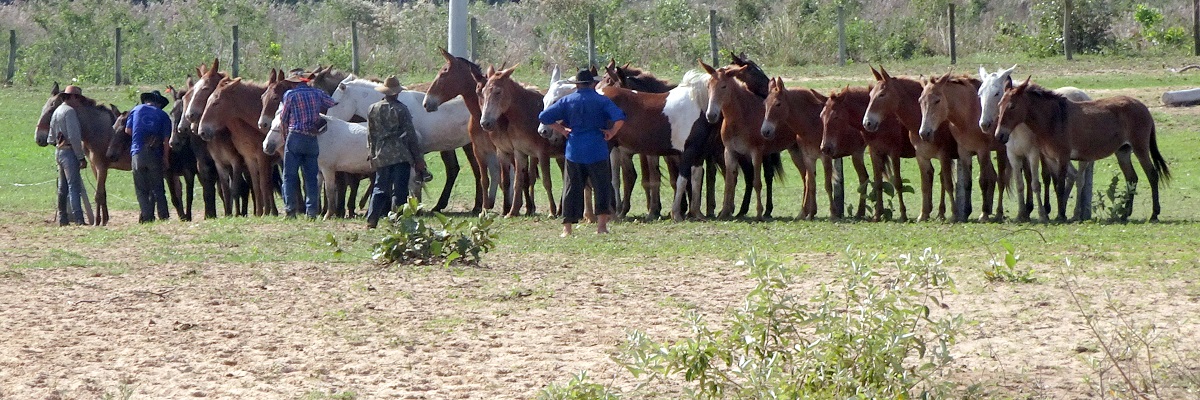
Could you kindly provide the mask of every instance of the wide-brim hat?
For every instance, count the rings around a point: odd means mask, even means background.
[[[80,87],[73,85],[69,85],[64,89],[62,93],[76,95],[82,95],[82,91]]]
[[[143,103],[151,102],[159,106],[159,108],[165,108],[169,103],[169,99],[162,95],[158,90],[154,90],[154,91],[142,93],[140,96],[140,101]]]
[[[394,75],[387,78],[384,83],[376,87],[375,90],[380,92],[386,95],[395,95],[401,93],[405,89]]]
[[[583,83],[586,84],[593,84],[598,82],[601,80],[589,69],[581,69],[574,78],[566,80],[570,83],[577,84]]]
[[[304,83],[309,81],[308,76],[302,68],[298,68],[289,71],[286,79],[284,80],[297,83]]]

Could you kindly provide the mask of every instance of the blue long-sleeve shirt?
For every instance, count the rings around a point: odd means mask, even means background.
[[[148,148],[152,149],[160,155],[163,150],[162,144],[171,136],[171,121],[169,116],[159,108],[148,104],[141,104],[129,111],[129,115],[125,126],[132,131],[132,137],[131,154],[135,156]]]
[[[572,130],[567,138],[565,155],[568,161],[584,164],[599,162],[608,158],[609,148],[602,131],[609,123],[626,119],[624,112],[609,99],[590,87],[582,87],[576,92],[560,99],[539,114],[539,121],[545,124],[551,124],[560,121]]]

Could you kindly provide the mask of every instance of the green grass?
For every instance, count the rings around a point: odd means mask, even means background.
[[[891,256],[933,246],[949,262],[982,272],[992,254],[1002,254],[1001,238],[1014,244],[1025,265],[1059,266],[1065,257],[1095,273],[1125,279],[1195,279],[1200,261],[1195,249],[1200,245],[1200,208],[1195,207],[1200,185],[1200,139],[1196,134],[1200,119],[1192,110],[1160,108],[1150,95],[1187,86],[1190,75],[1168,73],[1160,67],[1174,59],[1082,58],[1070,64],[1060,60],[979,56],[961,60],[955,70],[973,73],[981,63],[992,68],[1019,64],[1019,75],[1045,76],[1047,86],[1074,85],[1087,90],[1138,89],[1158,120],[1159,143],[1175,178],[1163,188],[1161,223],[1142,223],[1150,213],[1149,188],[1142,179],[1131,223],[1031,224],[985,224],[828,222],[824,190],[818,191],[818,221],[792,221],[799,212],[800,178],[785,157],[786,177],[775,189],[775,220],[764,222],[739,221],[673,222],[642,220],[645,208],[641,187],[635,188],[631,219],[616,224],[614,236],[592,236],[586,225],[575,238],[558,239],[559,221],[542,216],[505,219],[497,225],[501,237],[495,253],[583,266],[596,262],[635,265],[684,261],[702,268],[741,257],[752,246],[764,253],[834,258],[848,247]],[[0,137],[9,145],[0,150],[0,209],[9,224],[22,225],[21,234],[58,238],[72,244],[68,251],[10,242],[0,249],[29,256],[9,267],[106,266],[105,261],[87,250],[130,246],[134,266],[174,263],[252,263],[291,262],[367,264],[375,234],[362,232],[363,222],[286,221],[278,217],[226,218],[188,223],[174,220],[149,226],[127,224],[99,229],[60,229],[47,223],[54,210],[54,167],[51,148],[37,148],[32,139],[34,121],[46,95],[45,89],[0,89]],[[865,64],[842,67],[813,66],[777,71],[765,65],[769,74],[793,78],[814,77],[799,84],[825,89],[869,81]],[[129,211],[136,209],[128,172],[117,171],[109,176],[109,197],[112,210]],[[941,73],[950,68],[941,58],[887,64],[892,74]],[[462,212],[470,207],[472,187],[469,170],[465,167],[456,186],[450,212]],[[128,108],[127,88],[85,88],[86,93],[102,101],[117,101],[122,108]],[[1113,160],[1096,163],[1096,191],[1119,172]],[[440,192],[442,163],[433,154],[426,156],[437,177],[426,194],[426,202]],[[847,164],[846,200],[857,203],[857,180]],[[910,219],[919,212],[919,195],[906,195]],[[916,186],[915,164],[906,160],[903,174]],[[539,181],[537,188],[538,210],[543,213],[549,210]],[[518,78],[541,85],[546,76],[529,73]],[[340,256],[326,242],[330,232],[339,240]],[[1015,202],[1006,195],[1006,209],[1010,218],[1016,211]],[[555,197],[562,190],[561,178],[554,173]],[[678,75],[665,68],[655,73],[670,79]],[[975,211],[979,212],[979,187],[975,187]],[[663,189],[667,207],[673,190]],[[517,284],[496,291],[529,287]],[[28,243],[45,243],[32,237]]]

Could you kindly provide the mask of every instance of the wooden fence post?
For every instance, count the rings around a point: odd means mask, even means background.
[[[955,10],[956,4],[951,3],[948,10],[949,22],[949,29],[950,47],[949,45],[951,63],[952,65],[956,64],[956,31]]]
[[[595,37],[594,33],[595,31],[594,14],[589,13],[587,23],[587,42],[588,50],[587,48],[588,61],[587,66],[590,67],[596,65]]]
[[[470,55],[470,59],[473,63],[478,57],[478,38],[479,40],[477,21],[476,17],[472,16],[469,20],[469,28],[470,30],[469,35]]]
[[[1194,50],[1194,56],[1200,56],[1200,0],[1193,0],[1193,28]]]
[[[232,77],[239,77],[239,25],[233,25],[232,27],[232,68],[231,66],[232,73]]]
[[[115,62],[114,81],[114,85],[118,86],[122,84],[122,45],[121,28],[115,28]]]
[[[8,67],[5,81],[7,85],[12,85],[15,74],[15,64],[17,48],[16,35],[15,30],[10,30],[10,40],[9,38],[10,49],[8,63]]]
[[[1063,29],[1064,49],[1065,55],[1067,60],[1072,60],[1073,47],[1071,31],[1072,4],[1071,0],[1064,0]]]
[[[357,22],[352,20],[352,38],[352,62],[351,67],[352,71],[356,76],[360,76],[359,51],[359,44],[357,28]]]
[[[837,19],[838,41],[838,66],[845,66],[847,57],[846,52],[845,35],[844,12],[844,6],[839,5],[837,9]]]
[[[710,34],[710,45],[712,66],[718,66],[719,50],[718,45],[717,34],[716,9],[710,9],[709,12]]]

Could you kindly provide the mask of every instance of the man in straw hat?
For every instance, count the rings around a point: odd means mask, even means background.
[[[142,93],[140,97],[141,104],[129,111],[124,130],[132,139],[131,148],[133,176],[136,195],[140,210],[139,223],[154,222],[156,208],[158,220],[166,220],[169,216],[164,187],[163,171],[167,168],[169,154],[168,145],[171,133],[171,119],[162,109],[169,105],[169,100],[156,90],[151,92]]]
[[[375,89],[385,95],[384,99],[372,105],[368,114],[368,157],[376,171],[375,183],[367,215],[367,225],[369,229],[376,227],[378,220],[395,207],[406,203],[409,195],[408,186],[410,178],[410,169],[414,168],[424,174],[428,174],[410,112],[407,107],[398,100],[397,95],[404,90],[395,76],[391,76]]]
[[[321,115],[335,104],[334,100],[323,91],[308,85],[309,78],[304,75],[302,70],[292,70],[287,80],[301,84],[284,93],[280,111],[281,131],[285,139],[285,147],[283,165],[283,193],[285,213],[288,218],[295,218],[299,199],[300,173],[303,174],[305,200],[304,205],[306,215],[311,219],[316,219],[320,208],[320,195],[317,181],[319,148],[317,138],[325,124]]]
[[[607,141],[612,139],[624,124],[625,114],[608,98],[594,90],[599,79],[590,69],[582,69],[570,82],[576,85],[577,91],[562,98],[539,114],[539,121],[566,137],[565,149],[567,184],[564,190],[562,210],[564,220],[562,237],[572,235],[572,225],[581,219],[583,211],[583,189],[589,180],[594,191],[595,212],[598,218],[597,233],[608,234],[607,223],[614,209],[615,198],[611,184],[611,169],[609,161],[609,147]]]
[[[82,140],[82,128],[75,108],[82,105],[82,91],[78,86],[70,85],[59,95],[62,102],[52,114],[47,142],[56,144],[56,160],[59,171],[58,203],[59,225],[63,226],[73,223],[81,225],[85,223],[83,211],[83,182],[80,170],[88,167]]]

